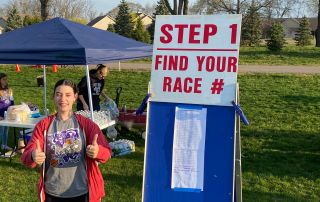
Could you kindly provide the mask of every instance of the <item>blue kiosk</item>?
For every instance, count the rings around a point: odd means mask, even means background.
[[[151,96],[148,106],[146,144],[142,201],[147,202],[213,202],[235,201],[235,192],[237,192],[237,201],[241,201],[241,183],[237,185],[240,191],[236,191],[236,177],[241,178],[241,172],[235,175],[235,171],[241,169],[240,160],[237,165],[235,160],[241,156],[236,157],[236,145],[240,146],[239,139],[236,143],[236,135],[239,131],[235,107],[232,102],[237,103],[237,78],[241,23],[241,15],[214,15],[212,16],[157,16],[155,30],[153,57],[150,90]]]

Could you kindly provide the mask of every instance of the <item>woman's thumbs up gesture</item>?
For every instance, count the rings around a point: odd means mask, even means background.
[[[89,156],[91,158],[95,159],[97,156],[99,151],[99,147],[97,141],[98,137],[98,133],[97,135],[96,133],[93,139],[92,144],[87,146],[86,150],[87,156]]]
[[[32,158],[35,163],[39,165],[42,165],[46,157],[44,152],[42,152],[42,149],[41,149],[39,140],[37,138],[36,143],[36,148],[37,149],[33,150],[32,154]]]

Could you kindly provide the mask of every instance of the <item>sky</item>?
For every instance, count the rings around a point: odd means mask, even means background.
[[[91,0],[95,10],[99,13],[105,13],[118,6],[121,0]],[[148,4],[151,6],[151,5],[156,4],[158,0],[127,0],[127,2],[139,3],[140,4],[145,7],[147,3]],[[0,7],[1,7],[11,0],[0,0]],[[189,5],[195,4],[196,0],[189,0]],[[172,0],[169,0],[169,2],[172,2]]]
[[[114,8],[118,6],[121,0],[91,0],[95,10],[97,11],[97,15],[104,14],[108,12]],[[144,8],[147,4],[151,6],[154,4],[158,4],[157,3],[158,0],[127,0],[127,2],[140,3]],[[10,1],[11,0],[0,0],[0,7],[3,7],[6,3]],[[198,0],[189,0],[189,6],[193,5]],[[169,0],[169,1],[172,5],[173,0]],[[293,17],[296,17],[295,14],[296,13],[293,13]],[[309,16],[309,14],[305,14],[308,16]],[[315,15],[310,15],[313,16],[317,16]]]

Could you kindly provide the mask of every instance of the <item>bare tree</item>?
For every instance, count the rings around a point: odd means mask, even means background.
[[[152,4],[151,6],[148,2],[145,6],[145,11],[144,12],[149,15],[152,16],[155,11],[156,5],[157,4]]]
[[[8,4],[3,8],[7,11],[10,6],[15,5],[18,9],[22,16],[39,17],[41,16],[42,20],[54,17],[61,17],[77,21],[81,21],[91,20],[96,17],[96,12],[93,7],[91,0],[10,0]]]
[[[299,0],[272,0],[268,6],[264,8],[264,12],[265,12],[267,18],[271,19],[272,18],[280,18],[289,17],[293,14],[292,11],[294,11],[296,15],[297,13],[297,12],[301,6],[297,6],[301,4],[301,1]]]
[[[49,8],[50,14],[50,16],[55,17],[61,17],[69,19],[78,19],[82,18],[87,19],[89,20],[94,18],[96,13],[93,8],[93,6],[90,0],[49,0],[51,1],[50,10]]]
[[[47,20],[47,19],[49,15],[48,9],[49,7],[49,2],[52,0],[40,0],[41,8],[41,17],[43,21]]]
[[[265,13],[265,16],[270,17],[280,17],[288,14],[292,11],[293,5],[296,5],[299,0],[264,0],[260,1],[254,0],[198,0],[190,9],[191,13],[203,14],[224,13],[237,14],[242,13],[246,13],[251,4],[254,3],[257,5],[257,10],[261,11],[261,12]]]
[[[39,0],[12,0],[8,2],[8,4],[3,7],[4,12],[6,12],[13,6],[17,7],[18,10],[22,17],[27,16],[41,17],[40,16],[40,4]]]
[[[172,15],[187,15],[188,13],[188,8],[189,0],[173,0],[173,8],[171,8],[171,6],[169,2],[167,1],[169,0],[164,0],[165,3],[169,11]]]
[[[316,47],[320,47],[320,0],[319,0],[318,5],[318,23],[317,28],[315,32],[316,42]]]

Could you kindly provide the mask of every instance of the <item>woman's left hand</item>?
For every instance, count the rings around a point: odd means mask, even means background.
[[[99,146],[97,142],[98,137],[98,133],[97,135],[96,133],[93,139],[92,144],[87,146],[86,151],[88,157],[95,159],[97,157],[99,150]]]

